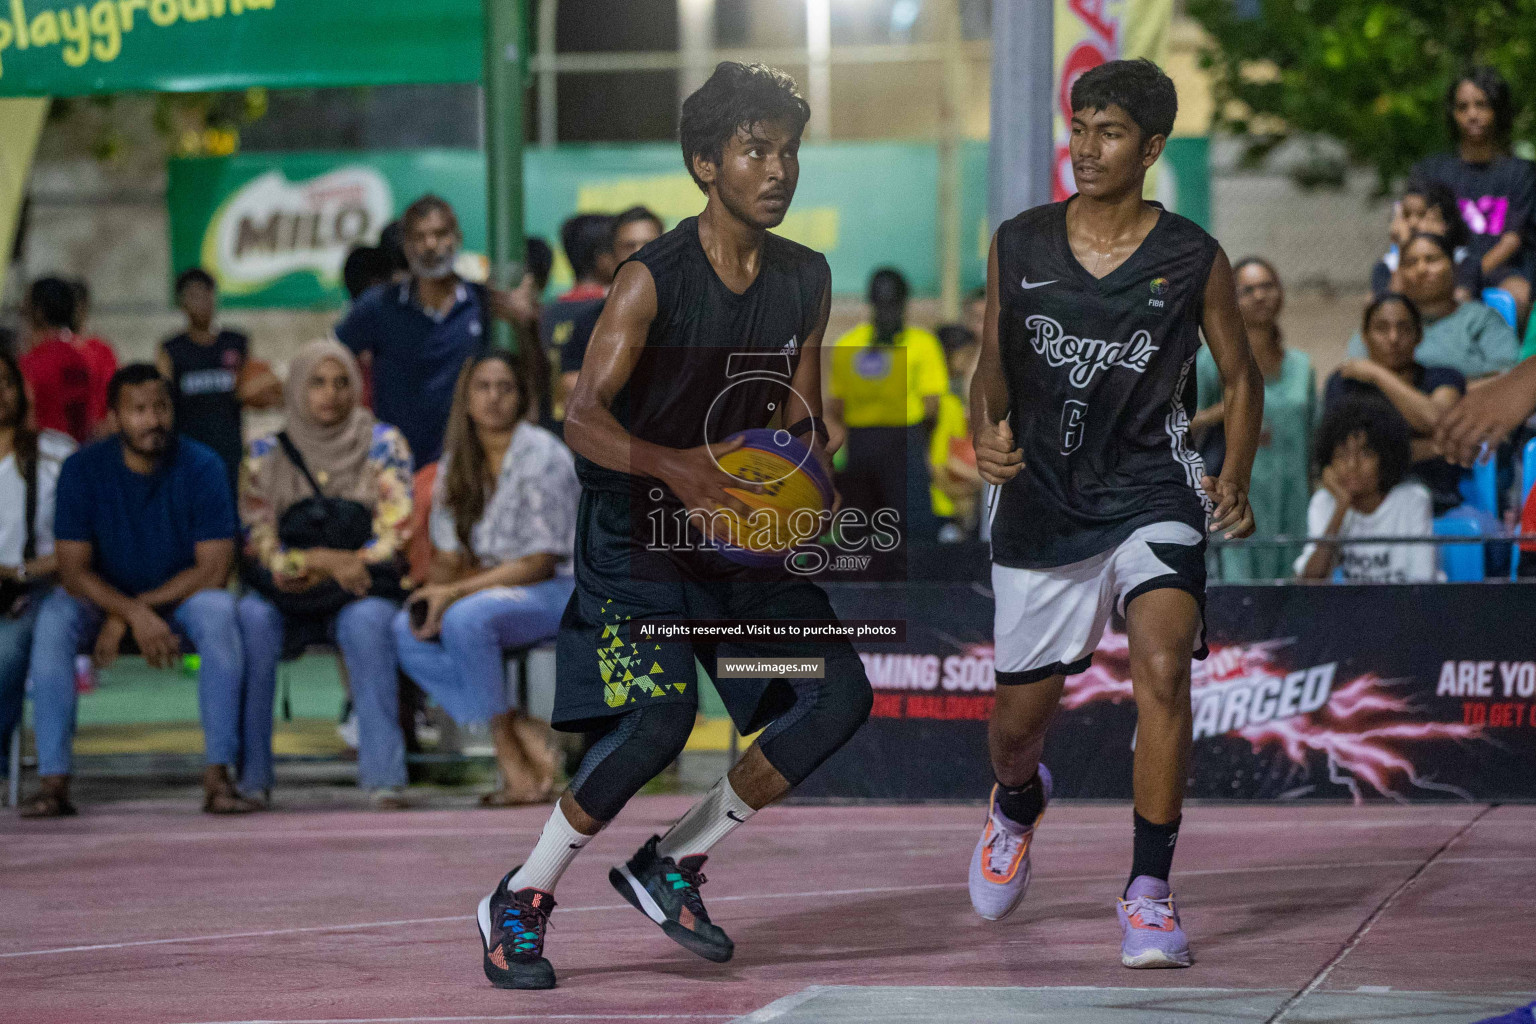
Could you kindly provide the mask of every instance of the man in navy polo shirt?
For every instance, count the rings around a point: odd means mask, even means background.
[[[183,636],[199,653],[199,707],[205,739],[205,811],[234,814],[258,807],[237,793],[228,768],[241,767],[248,788],[270,788],[273,689],[248,694],[244,686],[243,647],[232,594],[224,588],[234,558],[237,523],[224,462],[208,446],[174,435],[170,387],[153,366],[142,363],[122,367],[108,383],[108,407],[116,413],[121,432],[84,448],[63,463],[56,491],[55,547],[61,584],[40,606],[30,663],[41,791],[22,808],[24,817],[54,817],[74,813],[68,794],[76,705],[75,660],[79,652],[93,650],[98,666],[112,662],[129,632],[151,666],[164,669],[179,662]]]
[[[487,343],[488,318],[532,322],[536,312],[519,308],[519,295],[467,283],[454,270],[463,240],[454,209],[444,199],[430,194],[417,199],[401,215],[403,246],[411,275],[406,281],[377,285],[362,295],[334,330],[338,339],[356,354],[371,360],[374,411],[379,420],[397,427],[408,442],[416,464],[421,467],[439,459],[455,383],[465,360]]]

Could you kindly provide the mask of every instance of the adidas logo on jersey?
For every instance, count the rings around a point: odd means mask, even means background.
[[[797,340],[798,336],[794,335],[781,349],[782,354],[793,355],[796,351],[798,342]]]
[[[1025,320],[1025,327],[1034,331],[1031,341],[1033,348],[1054,367],[1070,365],[1069,380],[1077,388],[1087,387],[1097,373],[1118,366],[1140,373],[1145,371],[1152,357],[1158,350],[1147,330],[1137,330],[1127,342],[1114,342],[1076,337],[1066,333],[1060,324],[1052,318],[1044,315],[1032,315]]]

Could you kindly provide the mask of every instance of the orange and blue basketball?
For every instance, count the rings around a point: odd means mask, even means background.
[[[721,470],[743,482],[763,485],[761,493],[739,487],[726,490],[753,511],[745,517],[727,508],[715,513],[710,539],[724,557],[744,565],[767,566],[780,563],[788,552],[820,535],[833,504],[833,483],[808,446],[785,431],[764,428],[744,431],[725,440],[743,439],[743,445],[716,458]]]

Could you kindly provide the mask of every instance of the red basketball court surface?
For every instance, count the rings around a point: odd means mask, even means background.
[[[1119,966],[1114,906],[1130,855],[1129,807],[1062,802],[1052,807],[1036,843],[1036,875],[1027,902],[1006,922],[984,923],[969,910],[966,864],[983,814],[979,806],[788,806],[766,810],[715,851],[705,900],[738,947],[731,964],[711,965],[676,946],[609,888],[606,870],[686,808],[690,797],[641,797],[585,851],[561,884],[547,949],[561,980],[553,992],[498,992],[482,977],[473,906],[534,841],[548,808],[490,811],[461,807],[388,814],[288,801],[286,810],[222,821],[197,814],[192,796],[88,803],[77,819],[49,822],[0,821],[0,1019],[13,1024],[99,1022],[463,1022],[494,1021],[821,1022],[1400,1022],[1460,1024],[1509,1011],[1536,997],[1536,806],[1192,805],[1186,814],[1174,879],[1197,962],[1187,971],[1130,971]]]

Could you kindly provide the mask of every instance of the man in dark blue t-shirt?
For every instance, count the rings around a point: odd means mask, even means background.
[[[334,329],[338,339],[361,358],[366,355],[371,365],[374,412],[379,420],[400,429],[419,468],[439,459],[455,384],[463,363],[489,340],[485,336],[490,318],[532,321],[534,311],[518,309],[518,295],[464,282],[454,270],[463,240],[454,210],[445,200],[429,194],[413,202],[402,214],[403,244],[411,276],[403,282],[377,285],[363,294]]]
[[[259,805],[238,795],[228,767],[241,766],[247,786],[263,790],[271,786],[272,691],[246,693],[242,643],[232,595],[225,587],[234,558],[237,523],[225,466],[217,454],[203,444],[174,436],[171,394],[155,367],[140,363],[119,369],[108,386],[108,405],[117,415],[120,433],[84,448],[65,462],[58,481],[54,529],[61,586],[40,607],[30,664],[41,790],[23,809],[23,817],[50,817],[73,813],[68,793],[76,701],[76,655],[90,649],[99,667],[111,663],[128,633],[151,666],[167,669],[179,661],[183,636],[200,654],[199,701],[206,755],[204,810],[216,813],[243,813]]]

